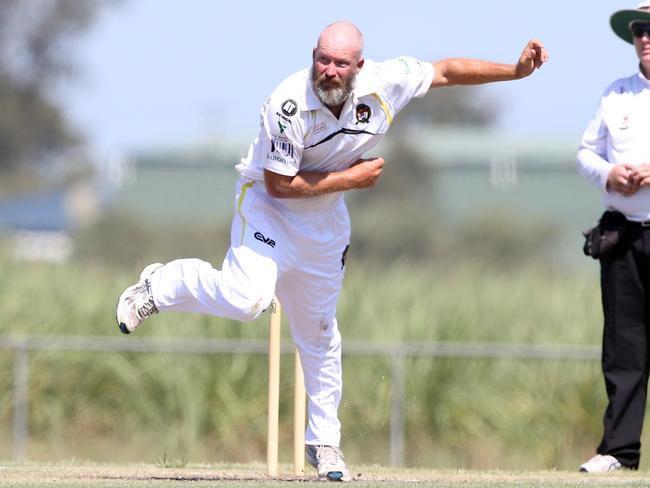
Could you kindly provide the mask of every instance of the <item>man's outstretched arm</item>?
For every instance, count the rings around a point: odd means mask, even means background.
[[[540,40],[532,39],[525,47],[517,63],[513,64],[505,64],[473,59],[451,58],[438,61],[433,63],[434,69],[434,77],[431,84],[432,88],[457,85],[471,85],[502,81],[516,80],[527,77],[544,64],[548,59],[548,54]]]

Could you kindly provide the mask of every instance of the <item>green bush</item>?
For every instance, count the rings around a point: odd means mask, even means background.
[[[61,461],[77,458],[101,461],[196,462],[263,460],[265,447],[267,356],[234,354],[220,356],[87,352],[31,352],[29,358],[29,458],[35,460]],[[406,464],[413,466],[457,468],[573,468],[593,451],[599,437],[605,395],[597,361],[553,361],[504,359],[408,358],[404,362],[406,398],[405,408]],[[435,341],[502,342],[538,344],[599,344],[601,318],[595,273],[562,272],[536,264],[504,269],[474,262],[449,266],[401,262],[376,267],[351,259],[337,312],[345,344],[353,340],[366,342]],[[119,335],[114,320],[114,304],[121,290],[134,280],[139,270],[78,262],[63,266],[18,262],[2,257],[0,280],[1,335],[95,336],[97,341]],[[343,424],[343,446],[351,463],[388,463],[391,380],[390,358],[344,355],[344,394],[340,412]],[[167,313],[155,317],[136,333],[138,337],[267,338],[268,315],[245,325],[222,319],[190,314]],[[292,363],[286,356],[282,368],[281,399],[281,461],[290,462]],[[0,419],[5,432],[10,432],[13,412],[11,375],[3,375]],[[0,360],[6,371],[11,371],[13,355],[3,351]],[[0,458],[12,457],[8,437],[0,446]]]

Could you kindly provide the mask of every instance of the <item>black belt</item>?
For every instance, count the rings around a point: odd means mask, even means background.
[[[632,226],[635,227],[640,227],[648,229],[650,229],[650,220],[640,221],[635,221],[627,220],[627,224]]]

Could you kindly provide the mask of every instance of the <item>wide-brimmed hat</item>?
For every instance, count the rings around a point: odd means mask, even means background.
[[[634,9],[621,10],[614,13],[610,19],[610,25],[617,36],[629,43],[633,44],[633,37],[630,28],[631,24],[636,21],[646,22],[650,22],[650,0],[647,0],[642,2]]]

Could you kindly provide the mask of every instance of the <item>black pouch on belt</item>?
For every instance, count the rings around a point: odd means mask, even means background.
[[[595,227],[582,231],[585,238],[585,242],[583,246],[583,251],[585,255],[590,256],[595,259],[599,259],[610,254],[621,240],[627,228],[628,221],[621,212],[608,210],[604,212],[599,221]]]

